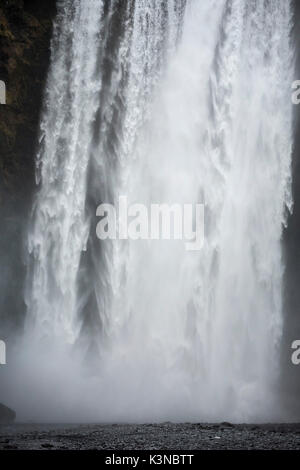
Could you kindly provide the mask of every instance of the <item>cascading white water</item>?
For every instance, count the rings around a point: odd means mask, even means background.
[[[291,208],[290,182],[292,50],[290,44],[292,9],[290,1],[218,0],[177,0],[79,1],[61,0],[55,29],[38,158],[40,183],[27,245],[31,258],[26,295],[28,310],[27,335],[77,346],[82,352],[97,344],[92,375],[81,384],[78,376],[65,387],[62,373],[56,386],[65,388],[66,397],[78,393],[78,399],[70,399],[77,411],[84,390],[88,411],[81,416],[103,419],[159,420],[163,419],[260,420],[280,417],[276,396],[282,316],[281,293],[283,266],[280,242],[286,207]],[[129,200],[144,203],[205,203],[205,244],[200,252],[187,252],[180,241],[100,241],[95,238],[96,206],[102,202],[115,202],[119,195],[127,195]],[[66,364],[57,352],[57,363]]]
[[[54,33],[52,49],[52,65],[50,69],[46,98],[46,110],[41,126],[41,147],[38,157],[38,164],[41,168],[39,178],[42,183],[34,209],[35,213],[33,230],[29,234],[29,251],[34,258],[32,286],[29,293],[29,316],[36,321],[36,327],[42,335],[41,327],[47,334],[62,335],[68,341],[73,341],[76,336],[76,279],[82,250],[86,249],[87,227],[84,214],[86,187],[86,175],[91,144],[91,128],[99,103],[99,95],[101,88],[101,77],[96,74],[96,57],[101,45],[103,30],[102,24],[103,2],[86,2],[84,6],[78,1],[66,1],[59,4],[59,16]]]
[[[89,225],[86,215],[86,196],[90,182],[88,175],[89,164],[93,169],[95,192],[101,198],[113,197],[118,176],[114,163],[115,158],[122,168],[126,165],[145,115],[150,94],[160,68],[163,56],[168,48],[168,41],[174,43],[179,26],[174,1],[168,2],[167,17],[160,0],[136,2],[129,1],[123,11],[124,33],[116,53],[108,41],[116,40],[109,30],[112,17],[120,6],[117,0],[108,2],[108,11],[104,11],[104,0],[93,0],[86,3],[79,1],[60,1],[52,48],[52,59],[46,95],[46,108],[41,126],[41,145],[38,157],[38,170],[41,186],[34,208],[34,226],[29,235],[29,252],[33,254],[34,261],[28,296],[29,316],[34,321],[41,335],[41,328],[48,334],[62,335],[67,341],[74,342],[78,334],[77,299],[77,279],[81,256],[87,245]],[[109,83],[105,82],[105,68],[112,68]],[[115,116],[118,112],[124,121],[118,126],[120,118]],[[129,82],[123,87],[124,79]],[[95,122],[100,127],[95,129]]]

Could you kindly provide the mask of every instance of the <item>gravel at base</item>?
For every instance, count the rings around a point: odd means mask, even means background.
[[[165,423],[159,424],[127,425],[129,424],[103,425],[94,424],[84,425],[58,425],[24,424],[4,425],[0,426],[0,450],[26,449],[30,450],[55,449],[75,450],[79,449],[86,450],[94,449],[101,450],[140,450],[144,449],[153,450],[163,449],[167,450],[228,449],[300,449],[300,424],[274,424],[256,425],[246,424],[233,425],[229,423],[221,424],[182,424]]]

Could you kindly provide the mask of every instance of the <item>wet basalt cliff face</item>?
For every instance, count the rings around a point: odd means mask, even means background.
[[[24,310],[21,292],[24,267],[22,256],[22,236],[34,188],[34,159],[41,106],[50,55],[50,45],[53,19],[56,11],[56,0],[0,0],[0,79],[6,83],[6,105],[0,105],[0,214],[1,218],[0,249],[0,322],[3,336],[21,319]]]
[[[7,105],[0,107],[0,200],[1,207],[8,199],[15,200],[20,196],[24,197],[24,189],[30,189],[32,185],[34,159],[31,157],[34,152],[35,141],[43,90],[50,54],[49,48],[51,35],[52,21],[55,11],[55,1],[17,0],[1,0],[0,5],[0,79],[5,81],[7,89]]]

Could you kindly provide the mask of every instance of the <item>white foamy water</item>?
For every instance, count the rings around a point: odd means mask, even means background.
[[[292,49],[290,43],[292,9],[290,1],[219,0],[187,1],[138,0],[125,2],[72,1],[59,2],[59,13],[55,28],[38,157],[39,186],[28,236],[29,267],[26,294],[27,311],[26,336],[34,345],[21,364],[28,373],[19,375],[19,383],[27,393],[21,400],[15,396],[24,416],[50,419],[117,420],[220,420],[251,421],[283,418],[277,397],[280,343],[282,330],[282,288],[283,262],[280,242],[286,209],[291,207],[290,178],[292,134],[290,86],[292,81]],[[95,237],[96,207],[102,202],[115,202],[119,195],[127,195],[130,202],[151,203],[205,203],[205,244],[200,252],[187,252],[182,241],[99,241]]]

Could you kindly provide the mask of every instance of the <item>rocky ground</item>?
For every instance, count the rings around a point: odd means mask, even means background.
[[[300,424],[233,425],[229,423],[215,424],[179,424],[165,423],[159,424],[129,425],[125,424],[107,425],[56,425],[24,424],[4,425],[0,426],[0,450],[12,450],[17,449],[24,450],[52,450],[56,449],[67,450],[163,450],[227,450],[231,449],[244,450],[290,450],[300,450]]]

